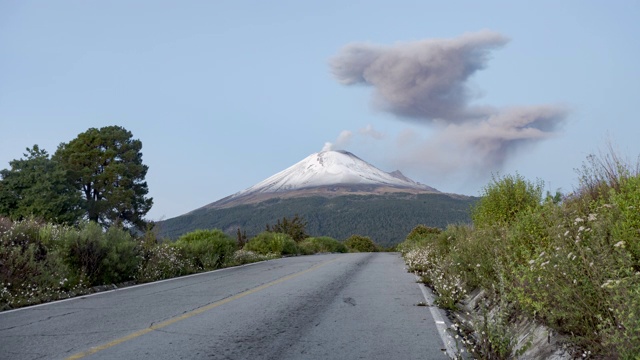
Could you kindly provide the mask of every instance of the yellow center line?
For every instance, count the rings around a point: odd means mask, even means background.
[[[154,325],[130,334],[99,346],[93,347],[86,351],[78,353],[66,358],[68,360],[80,359],[106,349],[110,348],[148,333],[168,326],[175,323],[189,318],[230,302],[260,291],[283,282],[297,277],[317,269],[338,259],[334,259],[316,265],[308,269],[284,277],[271,282],[243,292],[233,296],[210,304]]]

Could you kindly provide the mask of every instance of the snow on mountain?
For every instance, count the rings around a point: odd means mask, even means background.
[[[287,192],[295,190],[336,185],[371,185],[431,191],[437,190],[416,182],[408,178],[398,171],[387,173],[373,166],[348,151],[323,151],[311,155],[292,166],[270,177],[247,189],[233,195],[232,197],[237,197],[249,194]]]
[[[409,179],[399,171],[388,173],[377,168],[347,151],[323,151],[311,155],[290,167],[258,183],[251,187],[205,206],[205,208],[223,208],[246,204],[257,203],[275,198],[290,198],[310,196],[316,196],[331,197],[345,195],[378,195],[396,192],[416,194],[425,193],[440,193],[436,189]]]

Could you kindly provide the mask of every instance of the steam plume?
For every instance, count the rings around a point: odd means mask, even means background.
[[[322,151],[337,150],[343,149],[351,140],[353,134],[351,131],[347,130],[343,130],[339,135],[335,142],[336,143],[326,142],[324,145]]]
[[[336,143],[329,142],[325,142],[322,151],[335,150],[339,150],[343,149],[350,143],[354,136],[354,132],[347,130],[343,130],[339,135],[335,142]],[[371,124],[368,124],[366,127],[359,129],[357,135],[368,137],[378,140],[384,138],[384,134],[375,130]]]

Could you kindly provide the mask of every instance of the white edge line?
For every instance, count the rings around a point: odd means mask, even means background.
[[[187,278],[194,277],[217,272],[245,267],[269,261],[280,260],[278,259],[272,259],[252,263],[218,269],[214,270],[176,277],[145,283],[113,289],[112,290],[100,291],[94,293],[81,295],[59,300],[13,309],[0,312],[0,317],[4,314],[46,306],[69,301],[82,299],[99,295],[146,286]]]
[[[436,327],[446,349],[447,354],[451,359],[455,359],[456,348],[452,347],[456,344],[456,340],[447,332],[447,325],[439,310],[439,308],[434,304],[434,300],[430,292],[423,283],[418,282],[418,285],[421,290],[436,326]],[[421,280],[416,274],[416,278],[419,282]]]

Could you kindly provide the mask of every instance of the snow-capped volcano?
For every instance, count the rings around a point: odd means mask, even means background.
[[[437,190],[409,179],[398,170],[388,174],[347,151],[323,151],[310,155],[301,161],[286,169],[264,180],[249,188],[209,205],[213,207],[231,206],[243,203],[257,202],[276,197],[285,197],[317,195],[326,196],[342,195],[351,193],[360,194],[377,194],[389,192],[410,192],[414,193],[437,192]]]

